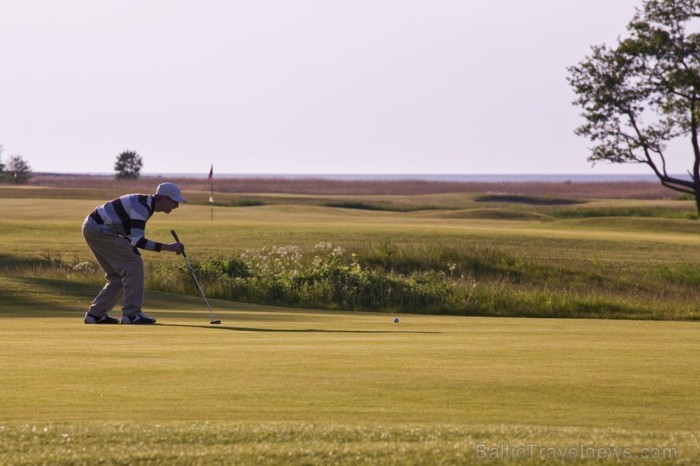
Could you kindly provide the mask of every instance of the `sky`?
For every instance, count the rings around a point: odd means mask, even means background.
[[[133,149],[143,158],[143,173],[207,173],[213,163],[215,174],[647,174],[645,167],[587,162],[591,143],[573,132],[583,121],[566,78],[566,67],[581,62],[594,44],[616,44],[642,0],[96,0],[0,0],[0,142],[4,147],[3,160],[20,154],[36,172],[111,173],[118,153]]]

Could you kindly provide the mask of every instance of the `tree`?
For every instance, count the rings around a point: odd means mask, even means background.
[[[592,53],[577,65],[568,68],[568,80],[578,98],[572,103],[581,107],[585,123],[576,129],[576,134],[587,137],[595,144],[588,159],[592,162],[632,163],[648,165],[664,186],[693,196],[700,214],[700,149],[698,138],[700,119],[700,36],[696,23],[700,17],[700,0],[645,0],[628,25],[629,38],[618,39],[616,48],[600,45],[591,47]],[[676,141],[691,149],[692,166],[688,171],[688,177],[669,174],[669,142]]]
[[[118,155],[114,168],[117,173],[115,174],[116,179],[138,179],[140,175],[140,171],[143,165],[142,158],[135,151],[124,151]]]
[[[26,184],[32,175],[32,170],[28,163],[19,155],[11,156],[4,173],[5,179],[16,184]]]
[[[3,174],[5,167],[3,163],[2,162],[2,153],[4,149],[3,145],[0,144],[0,177],[4,176]]]

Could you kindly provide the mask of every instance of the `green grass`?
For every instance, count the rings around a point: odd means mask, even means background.
[[[487,207],[472,195],[386,196],[241,196],[241,207],[215,207],[213,223],[208,205],[186,205],[169,215],[158,214],[149,222],[148,235],[169,242],[171,227],[177,230],[191,258],[202,261],[264,247],[292,245],[309,254],[318,242],[330,242],[358,255],[364,266],[406,275],[427,269],[463,274],[491,316],[516,310],[523,316],[551,317],[574,315],[579,319],[474,317],[417,315],[406,308],[370,313],[275,307],[211,299],[221,326],[209,326],[207,309],[191,282],[187,294],[157,292],[154,282],[147,293],[146,311],[159,319],[153,327],[83,326],[82,314],[101,286],[102,277],[74,266],[92,258],[79,233],[84,215],[105,199],[103,190],[0,189],[0,372],[0,464],[662,464],[699,464],[700,458],[699,337],[696,305],[700,271],[700,225],[685,214],[693,209],[690,201],[593,200],[565,205],[500,198]],[[143,253],[149,273],[184,266],[175,255]],[[328,202],[397,207],[394,211],[322,206]],[[589,320],[586,316],[650,319],[656,320]],[[666,458],[646,460],[641,452],[666,454]],[[522,458],[507,457],[507,448],[526,453]],[[589,453],[583,460],[571,455],[582,447]],[[655,215],[639,217],[646,208]],[[233,194],[220,202],[236,202]]]
[[[659,464],[692,464],[700,459],[699,433],[694,427],[700,411],[696,389],[700,381],[698,324],[678,322],[478,318],[406,315],[395,325],[392,313],[335,313],[213,302],[221,326],[209,326],[207,310],[199,299],[149,292],[149,312],[160,320],[154,327],[83,326],[81,317],[95,287],[18,277],[1,279],[4,303],[0,311],[0,369],[3,374],[3,389],[0,393],[0,431],[3,436],[0,464],[93,464],[98,461],[126,464],[197,464],[226,463],[325,464],[336,461],[363,464],[464,464],[474,461],[478,446],[538,444],[548,448],[579,447],[677,448],[677,459]],[[596,460],[576,464],[615,464]],[[23,300],[6,300],[7,296],[20,294]]]

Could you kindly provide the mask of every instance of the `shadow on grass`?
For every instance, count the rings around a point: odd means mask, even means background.
[[[47,263],[46,259],[43,259],[36,257],[27,258],[23,257],[19,257],[9,254],[0,253],[0,266],[5,267],[26,267],[35,266]]]
[[[402,331],[380,330],[334,330],[312,329],[276,329],[262,328],[242,327],[215,325],[201,325],[179,324],[170,324],[156,323],[155,326],[192,328],[201,328],[242,332],[289,333],[331,333],[364,334],[438,334],[443,332],[425,331]]]
[[[102,282],[89,283],[61,278],[50,278],[42,277],[2,275],[2,269],[0,269],[0,317],[26,317],[30,318],[43,317],[61,318],[68,317],[82,316],[88,309],[95,296],[99,293],[103,286]],[[194,302],[195,298],[191,297],[146,290],[146,303],[149,307],[155,305],[172,309],[187,310],[190,302]],[[113,312],[120,315],[120,302]]]
[[[94,285],[53,278],[21,277],[0,277],[0,316],[7,317],[68,317],[83,314],[96,293]]]
[[[488,195],[480,196],[474,199],[475,202],[513,203],[519,204],[548,206],[565,205],[573,205],[586,203],[586,201],[575,199],[550,197],[519,195],[504,195],[497,194],[493,195]]]
[[[75,318],[81,320],[101,285],[85,283],[58,278],[49,278],[18,276],[0,276],[0,318]],[[277,329],[234,326],[169,324],[157,324],[155,325],[214,329],[244,332],[295,333],[328,333],[373,334],[410,333],[416,334],[439,333],[441,332],[381,330],[335,330],[313,329]],[[147,299],[149,303],[158,303],[171,309],[177,308],[188,310],[188,301],[196,299],[165,293],[147,291]],[[119,313],[116,309],[113,315]]]

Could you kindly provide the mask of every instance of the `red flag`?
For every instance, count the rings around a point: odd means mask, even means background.
[[[211,168],[208,176],[208,180],[210,181],[213,180],[213,165],[212,163]]]

